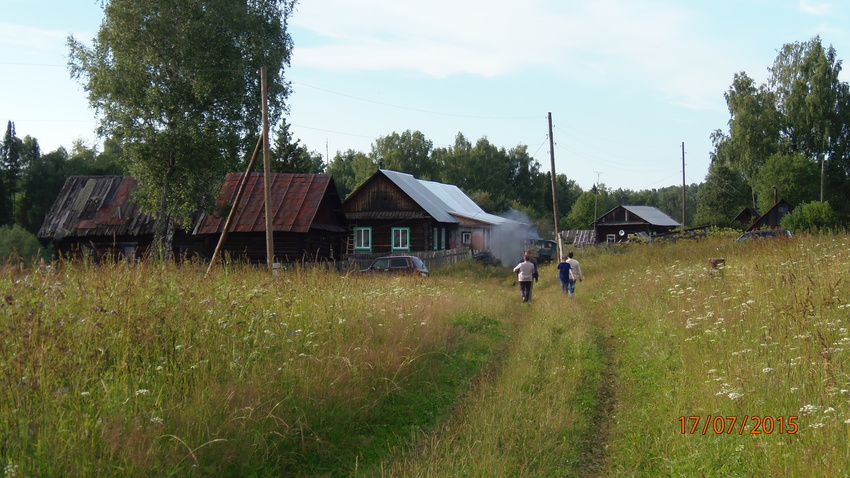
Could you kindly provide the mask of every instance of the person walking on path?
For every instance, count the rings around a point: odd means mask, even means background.
[[[574,285],[575,279],[572,270],[571,265],[568,261],[568,255],[563,255],[560,262],[557,267],[559,272],[559,277],[563,293],[568,293],[568,287],[571,280]]]
[[[567,253],[568,258],[566,262],[570,264],[573,278],[568,282],[568,293],[570,297],[573,297],[575,292],[575,287],[576,281],[583,281],[583,274],[579,262],[573,258],[574,253],[571,251]]]
[[[524,302],[529,302],[531,299],[531,294],[533,281],[536,268],[532,262],[529,254],[525,254],[522,261],[512,270],[516,273],[518,273],[518,279],[522,300]]]

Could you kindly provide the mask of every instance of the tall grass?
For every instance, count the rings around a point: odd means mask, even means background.
[[[457,318],[470,315],[486,322],[492,306],[482,302],[474,289],[454,287],[461,281],[347,276],[320,270],[295,269],[275,277],[246,267],[220,267],[209,278],[196,266],[65,263],[0,279],[3,294],[0,351],[0,449],[7,476],[137,476],[198,475],[215,476],[346,475],[373,466],[418,431],[438,421],[466,389],[479,368],[489,361],[490,346],[474,351],[495,336]]]
[[[585,277],[573,300],[561,293],[555,266],[544,266],[531,303],[521,303],[512,273],[467,262],[424,278],[343,275],[318,269],[293,269],[274,275],[230,263],[207,275],[197,266],[59,263],[50,268],[8,271],[0,280],[0,455],[5,476],[842,476],[850,474],[850,349],[850,287],[850,235],[823,235],[738,245],[722,236],[683,242],[578,251]],[[709,257],[725,257],[722,269],[709,271]]]
[[[731,245],[728,237],[673,244],[653,244],[627,250],[625,255],[599,255],[594,268],[606,274],[594,300],[605,305],[617,338],[617,413],[612,419],[610,473],[619,476],[845,476],[850,470],[850,450],[847,446],[850,417],[850,380],[848,376],[850,293],[846,278],[850,262],[850,236],[801,236],[789,241],[769,241]],[[725,266],[711,274],[708,257],[724,256]]]

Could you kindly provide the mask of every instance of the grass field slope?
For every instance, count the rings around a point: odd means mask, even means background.
[[[554,265],[543,266],[530,303],[521,303],[513,273],[469,262],[433,271],[430,277],[380,277],[296,268],[274,275],[247,266],[224,264],[206,277],[202,265],[60,263],[23,270],[7,268],[0,281],[0,476],[419,476],[423,477],[608,476],[847,476],[850,472],[850,331],[850,235],[827,235],[737,244],[732,236],[717,235],[702,239],[575,251],[586,277],[572,299],[562,293]],[[709,267],[709,258],[724,258],[717,269]]]

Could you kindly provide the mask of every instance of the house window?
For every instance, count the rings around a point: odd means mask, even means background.
[[[372,247],[371,240],[371,235],[372,231],[371,228],[365,227],[354,228],[354,244],[355,250],[364,251],[371,251]]]
[[[467,231],[463,232],[462,233],[462,244],[467,245],[471,244],[472,240],[472,233]]]
[[[607,243],[615,243],[616,241],[616,235],[614,234],[607,234],[606,239],[607,239]]]
[[[434,227],[433,230],[433,241],[432,239],[433,245],[433,250],[437,251],[439,247],[438,228]]]
[[[402,250],[409,251],[410,249],[409,236],[410,232],[410,228],[392,228],[392,250]]]

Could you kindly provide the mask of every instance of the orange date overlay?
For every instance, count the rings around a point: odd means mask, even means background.
[[[691,434],[700,433],[704,435],[708,433],[721,434],[731,434],[735,432],[739,435],[746,433],[751,434],[794,434],[798,432],[797,416],[752,416],[746,415],[741,419],[737,416],[715,416],[709,415],[704,417],[700,416],[680,416],[681,434]],[[753,425],[747,430],[748,424]]]

